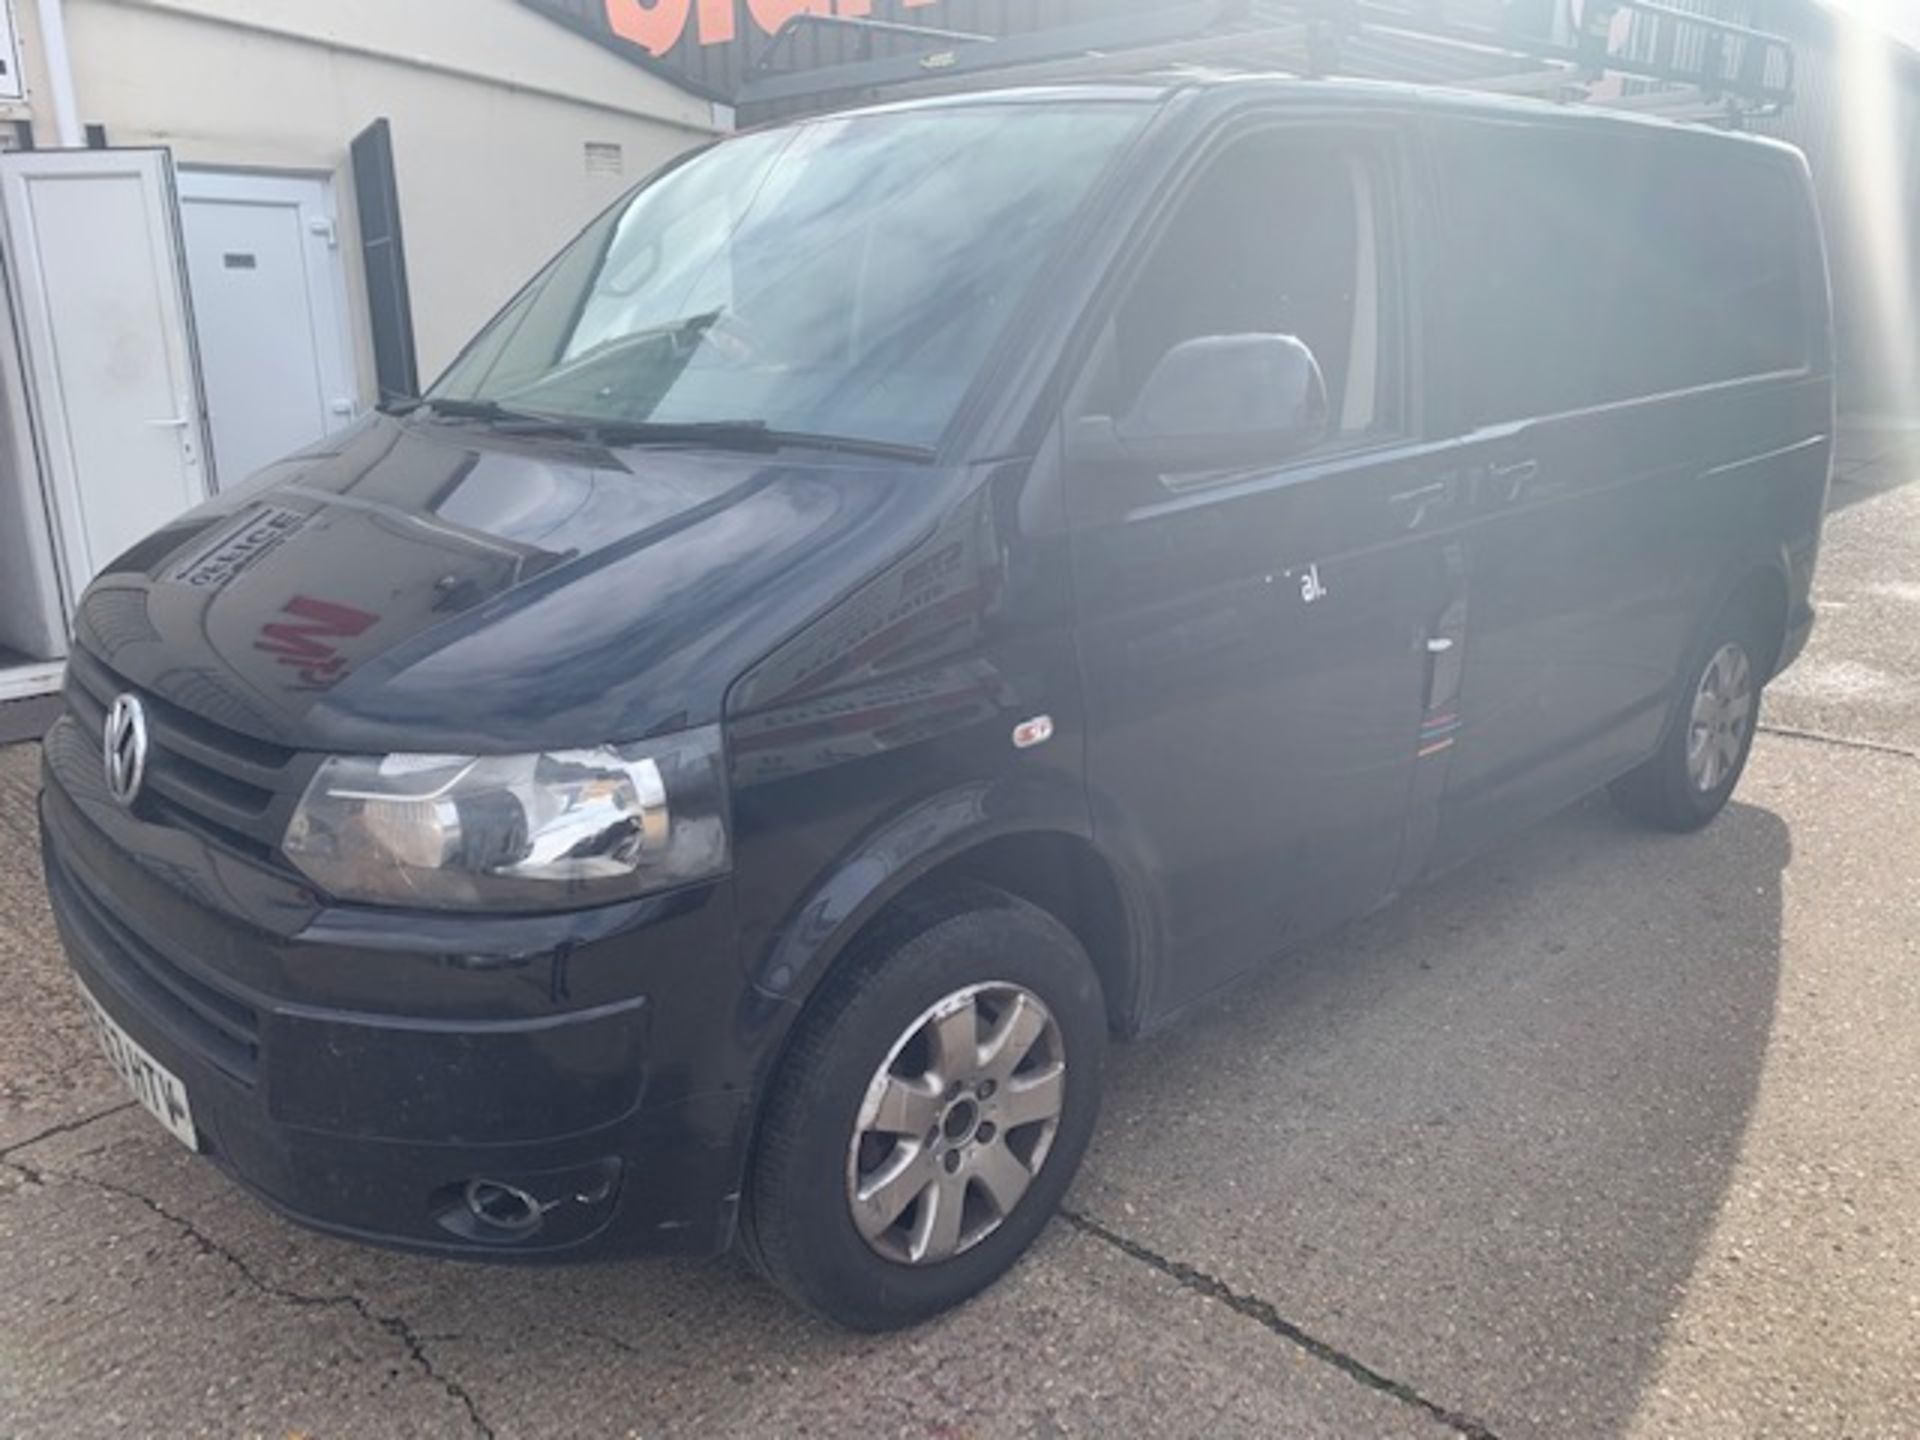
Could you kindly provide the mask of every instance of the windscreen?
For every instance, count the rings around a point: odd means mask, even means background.
[[[997,335],[1021,302],[1070,215],[1145,113],[1134,103],[1089,102],[1075,105],[975,105],[830,119],[746,136],[718,145],[639,190],[594,223],[488,327],[434,389],[432,398],[493,402],[511,410],[605,422],[757,422],[775,430],[920,446],[932,446],[951,421]]]

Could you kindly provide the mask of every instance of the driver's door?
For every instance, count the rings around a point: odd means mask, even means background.
[[[1390,137],[1289,126],[1251,131],[1224,144],[1177,202],[1102,330],[1069,402],[1068,430],[1090,416],[1123,416],[1171,345],[1201,334],[1287,333],[1307,342],[1326,376],[1331,421],[1323,445],[1228,474],[1166,475],[1110,460],[1069,462],[1082,669],[1089,717],[1088,774],[1099,836],[1157,886],[1164,951],[1152,1004],[1161,1013],[1203,993],[1291,941],[1384,899],[1400,874],[1416,766],[1431,767],[1418,793],[1424,815],[1449,750],[1464,583],[1446,538],[1454,489],[1441,461],[1413,441],[1407,348],[1407,225]]]

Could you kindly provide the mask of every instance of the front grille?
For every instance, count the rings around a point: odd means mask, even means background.
[[[254,1085],[259,1064],[259,1019],[254,1007],[217,984],[204,972],[150,943],[120,919],[106,902],[97,897],[52,851],[47,852],[46,880],[50,898],[84,959],[128,993],[179,1042],[243,1084]]]
[[[96,657],[76,648],[69,658],[65,696],[69,710],[86,734],[101,735],[109,706],[119,693],[137,694],[146,713],[149,742],[145,779],[136,808],[155,821],[190,831],[252,857],[272,863],[298,792],[293,773],[298,752],[222,726],[126,683]]]

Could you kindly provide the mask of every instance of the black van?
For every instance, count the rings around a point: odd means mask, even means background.
[[[737,1241],[794,1297],[849,1326],[885,1328],[924,1318],[989,1284],[1047,1223],[1090,1139],[1108,1035],[1149,1031],[1259,963],[1601,785],[1654,826],[1698,828],[1724,805],[1748,754],[1761,690],[1803,647],[1834,429],[1826,271],[1805,163],[1783,146],[1624,118],[1375,85],[1248,79],[1097,84],[944,98],[743,134],[669,167],[600,218],[501,313],[426,396],[270,471],[135,546],[84,597],[61,717],[45,741],[44,868],[65,943],[110,1056],[165,1126],[292,1217],[341,1235],[457,1256],[574,1257],[602,1248],[712,1254]]]

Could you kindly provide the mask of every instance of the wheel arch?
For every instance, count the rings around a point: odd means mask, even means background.
[[[1709,631],[1730,608],[1752,606],[1766,628],[1771,647],[1761,671],[1770,680],[1784,648],[1792,601],[1787,559],[1784,551],[1778,554],[1747,554],[1731,563],[1721,573],[1693,625],[1681,665],[1688,665],[1701,650]],[[1689,676],[1675,675],[1659,743],[1663,745],[1682,718]]]
[[[1115,867],[1087,837],[1057,830],[1035,829],[1008,832],[983,841],[937,865],[902,892],[902,898],[937,891],[957,882],[972,881],[1006,892],[1050,914],[1074,934],[1095,968],[1105,998],[1109,1030],[1119,1034],[1135,1034],[1141,1026],[1145,971],[1140,925],[1130,913],[1127,896]]]
[[[993,886],[1046,910],[1068,928],[1086,949],[1102,985],[1111,1032],[1136,1035],[1145,1026],[1154,927],[1144,887],[1094,844],[1083,810],[1021,801],[990,803],[999,786],[968,786],[914,806],[867,836],[804,898],[748,976],[758,1000],[748,1002],[743,1024],[766,1035],[736,1153],[743,1175],[752,1162],[772,1084],[827,977],[858,954],[859,945],[901,901],[968,884]]]
[[[1791,594],[1785,559],[1752,563],[1732,579],[1715,614],[1730,609],[1740,609],[1752,614],[1762,625],[1770,647],[1767,655],[1755,657],[1766,679],[1774,677],[1784,647],[1790,619]]]
[[[964,883],[987,884],[1045,910],[1079,939],[1101,980],[1111,1031],[1134,1034],[1143,1026],[1152,928],[1143,887],[1130,882],[1119,863],[1096,846],[1084,818],[1041,804],[1010,811],[994,787],[967,787],[916,805],[876,831],[838,862],[801,904],[753,969],[750,979],[761,993],[790,1003],[796,1020],[828,975],[859,946],[886,912],[906,899],[926,897]]]

